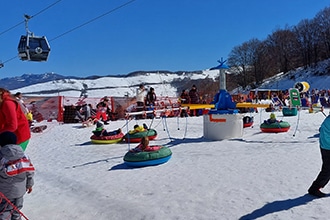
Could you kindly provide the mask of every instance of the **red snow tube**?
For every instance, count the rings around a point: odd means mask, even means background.
[[[252,117],[247,116],[243,117],[243,128],[250,127],[252,126],[254,121],[253,118],[253,117]]]

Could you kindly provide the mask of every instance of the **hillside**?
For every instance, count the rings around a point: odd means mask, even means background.
[[[328,90],[330,88],[329,84],[330,80],[330,60],[326,60],[318,63],[315,67],[303,68],[299,68],[294,71],[290,71],[287,73],[280,73],[266,80],[259,88],[262,89],[277,89],[284,90],[293,87],[296,82],[306,81],[310,84],[310,88],[324,89]]]
[[[202,71],[192,71],[188,72],[180,71],[175,72],[163,71],[138,71],[130,73],[126,75],[114,76],[92,76],[84,78],[68,77],[53,73],[39,74],[25,74],[20,77],[6,78],[0,80],[0,86],[11,90],[13,93],[19,91],[29,96],[55,96],[59,95],[79,97],[82,93],[86,94],[90,97],[101,97],[105,95],[109,95],[117,97],[133,97],[139,84],[143,84],[148,88],[153,87],[158,96],[167,96],[174,97],[179,95],[182,90],[189,89],[195,84],[203,97],[213,97],[215,93],[219,90],[219,74],[218,70],[206,70]],[[318,63],[315,67],[301,68],[285,73],[280,73],[264,81],[258,88],[261,89],[274,89],[285,90],[293,87],[296,82],[306,81],[310,84],[310,88],[329,89],[330,73],[330,61],[326,60]],[[235,77],[233,74],[227,74],[227,90],[233,93],[243,93],[248,91],[248,89],[236,88]]]
[[[19,91],[26,95],[51,96],[62,95],[79,97],[83,93],[87,94],[90,97],[101,97],[105,95],[109,95],[119,97],[129,96],[130,97],[135,96],[136,89],[140,84],[144,84],[148,88],[153,87],[159,96],[175,96],[184,89],[190,89],[193,84],[196,84],[202,93],[203,90],[208,91],[212,86],[215,93],[217,91],[218,87],[216,82],[219,74],[217,70],[207,71],[181,72],[170,72],[166,71],[160,72],[156,71],[146,72],[136,72],[122,76],[111,76],[87,78],[83,78],[79,79],[75,78],[67,78],[61,77],[45,82],[38,83],[19,88],[11,89],[12,93]]]

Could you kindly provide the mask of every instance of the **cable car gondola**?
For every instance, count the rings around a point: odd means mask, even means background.
[[[23,36],[22,34],[18,47],[18,54],[21,60],[26,61],[24,60],[33,61],[47,61],[50,50],[50,48],[47,40],[45,36],[40,37],[29,35]]]
[[[27,23],[31,16],[25,15],[25,22],[27,33],[24,37],[24,35],[21,36],[18,46],[18,54],[21,60],[26,61],[36,61],[38,62],[43,61],[47,61],[50,50],[50,46],[49,45],[46,37],[44,36],[34,36],[34,34],[28,30]]]

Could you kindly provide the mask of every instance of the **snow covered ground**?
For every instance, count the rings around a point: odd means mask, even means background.
[[[281,219],[329,219],[330,209],[330,197],[318,199],[307,194],[308,188],[320,170],[321,162],[318,139],[318,129],[325,117],[322,113],[310,113],[306,110],[302,110],[297,117],[283,117],[281,112],[275,112],[279,119],[290,122],[292,128],[286,133],[269,134],[260,132],[259,126],[270,114],[262,110],[253,114],[255,122],[253,127],[245,128],[243,137],[220,141],[211,141],[203,138],[203,117],[176,118],[130,121],[127,127],[125,120],[112,122],[105,127],[110,130],[122,127],[125,132],[133,128],[136,123],[145,123],[158,131],[158,137],[151,145],[160,144],[171,148],[173,155],[167,163],[161,165],[141,168],[128,168],[123,163],[123,157],[129,148],[137,145],[122,143],[107,145],[94,145],[90,143],[90,137],[94,127],[82,128],[80,124],[59,124],[55,122],[41,122],[49,127],[42,133],[33,133],[26,152],[31,158],[36,168],[35,185],[32,193],[25,196],[23,212],[31,220],[57,220],[62,219],[97,220],[161,220],[165,219],[190,220]],[[322,191],[330,192],[329,185]]]

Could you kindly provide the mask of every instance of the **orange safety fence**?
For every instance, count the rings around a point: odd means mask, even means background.
[[[104,98],[100,97],[95,97],[87,98],[83,97],[81,98],[77,97],[61,96],[46,97],[34,96],[25,96],[23,100],[28,109],[33,113],[33,119],[39,122],[45,120],[51,121],[56,120],[60,122],[69,123],[73,123],[76,109],[80,107],[84,104],[91,104],[91,106],[95,108],[98,103]],[[107,96],[109,100],[108,104],[112,115],[111,120],[124,119],[127,112],[132,112],[136,111],[136,102],[135,98],[131,97],[115,97]],[[169,117],[178,115],[178,113],[170,110],[172,108],[179,107],[178,98],[176,97],[157,97],[157,101],[155,102],[155,106],[152,106],[152,109],[169,109],[169,114],[168,112]],[[145,106],[145,111],[151,108],[150,106]]]

